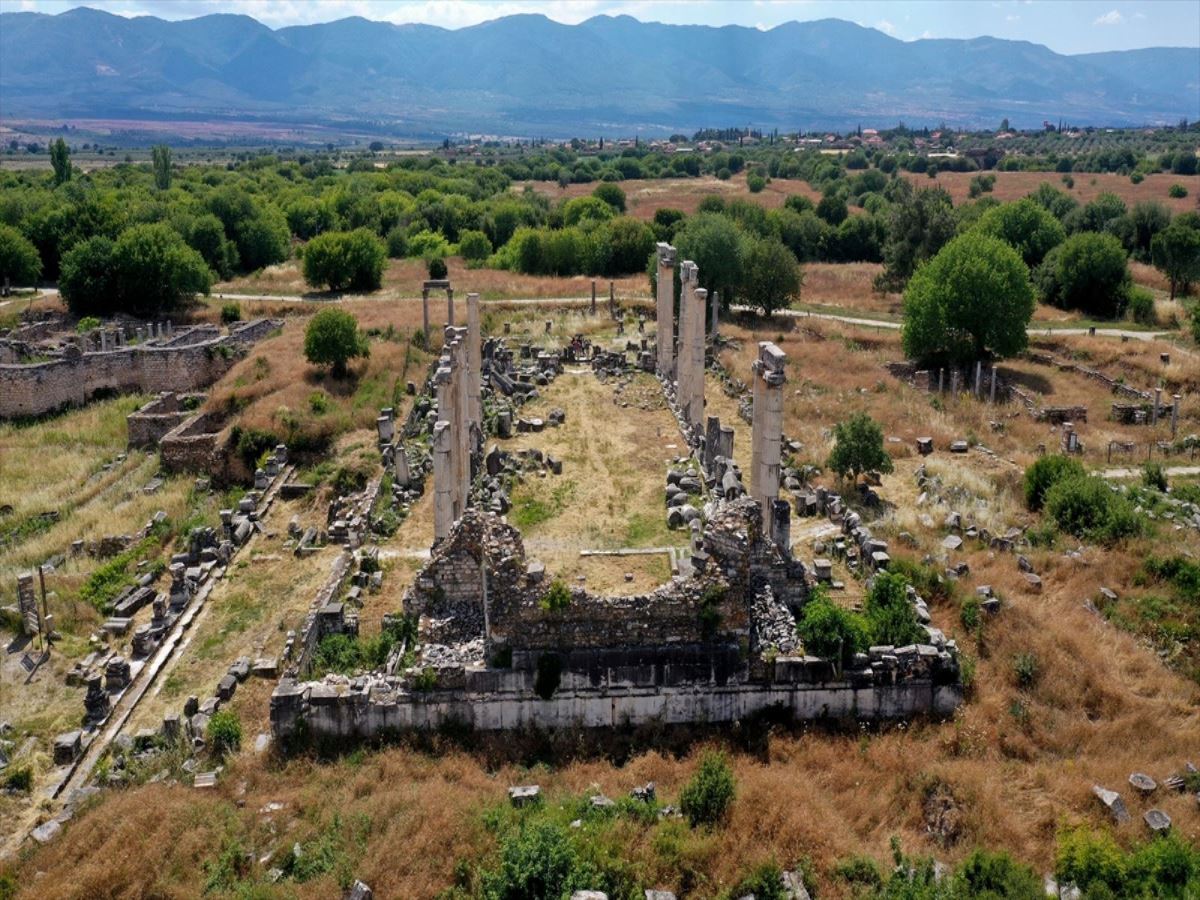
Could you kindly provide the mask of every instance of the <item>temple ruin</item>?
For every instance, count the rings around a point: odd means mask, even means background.
[[[556,351],[523,344],[515,351],[501,338],[481,338],[478,294],[467,295],[467,326],[454,326],[450,291],[441,353],[408,421],[399,426],[385,409],[379,420],[380,451],[393,478],[393,502],[410,503],[425,490],[425,472],[432,471],[434,537],[431,555],[404,596],[402,612],[417,622],[416,639],[395,648],[384,666],[374,671],[306,680],[321,635],[358,629],[355,621],[324,591],[271,698],[271,721],[276,737],[368,738],[402,729],[461,723],[482,730],[730,721],[773,709],[799,719],[858,717],[867,719],[950,714],[963,699],[957,647],[933,628],[922,598],[909,594],[928,641],[903,647],[878,646],[847,661],[812,656],[801,644],[795,625],[815,582],[829,577],[827,560],[807,564],[792,555],[790,502],[779,497],[785,440],[782,431],[786,355],[772,342],[761,342],[751,373],[751,469],[748,489],[734,457],[734,430],[705,412],[705,333],[710,307],[693,261],[679,262],[681,290],[678,317],[673,314],[674,247],[658,244],[658,329],[651,350],[628,341],[625,354],[601,348],[580,337]],[[561,471],[562,463],[542,456],[517,458],[497,445],[485,452],[487,440],[546,427],[542,419],[520,416],[520,404],[562,371],[563,364],[586,365],[600,379],[645,367],[656,372],[688,451],[666,475],[667,524],[691,532],[675,575],[653,591],[612,597],[563,583],[527,554],[521,533],[505,519],[509,504],[498,475],[522,470],[534,458],[542,473]],[[798,513],[827,515],[847,556],[867,577],[888,567],[887,548],[835,494],[823,493],[818,502],[796,499]]]

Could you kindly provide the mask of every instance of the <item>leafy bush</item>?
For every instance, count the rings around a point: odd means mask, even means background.
[[[553,822],[536,820],[526,824],[501,843],[499,869],[483,873],[483,897],[487,900],[558,900],[577,890],[593,889],[596,885],[597,873],[579,854],[566,830]]]
[[[492,245],[486,234],[477,230],[466,230],[459,235],[459,251],[464,260],[473,264],[481,264],[487,260],[493,250]]]
[[[865,651],[870,644],[869,627],[863,617],[841,607],[830,600],[826,591],[814,588],[802,612],[797,628],[805,651],[813,655],[834,660],[837,664],[844,664],[857,652]]]
[[[220,313],[220,319],[223,324],[227,325],[241,321],[241,309],[239,304],[235,301],[231,301],[222,305]]]
[[[759,174],[752,173],[747,176],[747,186],[750,193],[755,194],[760,193],[765,187],[767,182],[765,177]]]
[[[1046,209],[1029,198],[1024,198],[1015,202],[998,205],[985,212],[975,227],[983,233],[1000,239],[1017,251],[1030,269],[1041,263],[1047,253],[1065,239],[1065,232],[1061,223]]]
[[[626,209],[626,196],[623,190],[615,184],[607,183],[599,185],[595,188],[592,195],[607,204],[617,213],[624,213]]]
[[[696,773],[684,788],[680,796],[680,809],[693,828],[703,825],[712,826],[722,821],[726,816],[735,796],[735,785],[732,771],[724,754],[717,752],[708,752],[703,757]]]
[[[436,280],[445,279],[448,274],[448,269],[444,258],[440,256],[431,256],[426,258],[427,272],[430,280]]]
[[[878,888],[883,886],[883,877],[875,860],[865,856],[853,856],[837,863],[834,868],[834,875],[852,884],[870,888]]]
[[[961,863],[955,873],[952,884],[956,896],[979,898],[1004,898],[1008,900],[1040,900],[1046,896],[1041,880],[1032,869],[1013,860],[1006,852],[995,853],[977,848]]]
[[[785,893],[782,880],[783,873],[779,865],[772,861],[760,864],[738,882],[736,886],[730,893],[730,897],[742,898],[750,896],[758,900],[789,900],[790,895]]]
[[[1024,488],[1026,507],[1032,511],[1036,511],[1042,508],[1046,492],[1056,483],[1067,478],[1085,476],[1085,470],[1078,461],[1062,455],[1053,454],[1041,457],[1027,468],[1024,475]]]
[[[388,258],[395,259],[401,259],[408,255],[408,236],[406,231],[400,226],[396,226],[389,230],[385,237],[386,250]]]
[[[29,793],[33,786],[33,768],[28,765],[12,767],[5,775],[5,787],[10,790],[23,793]]]
[[[1200,888],[1200,850],[1174,834],[1153,839],[1128,850],[1122,850],[1107,832],[1095,832],[1081,826],[1059,835],[1055,873],[1060,883],[1074,883],[1089,897],[1192,897]]]
[[[1019,688],[1030,688],[1037,682],[1039,675],[1039,665],[1036,655],[1031,652],[1024,652],[1014,656],[1013,665],[1014,678]]]
[[[1144,325],[1152,326],[1157,324],[1157,319],[1153,295],[1146,289],[1139,286],[1134,286],[1130,288],[1127,310],[1127,314],[1131,321]]]
[[[1057,482],[1046,492],[1044,500],[1046,512],[1060,529],[1076,537],[1110,544],[1141,532],[1141,522],[1127,499],[1116,494],[1103,479],[1092,476],[1067,478]]]
[[[207,728],[207,739],[212,752],[219,757],[231,752],[235,752],[240,748],[242,737],[242,727],[238,718],[231,710],[217,710],[209,720]]]
[[[1179,183],[1173,183],[1168,190],[1168,196],[1174,199],[1179,199],[1186,198],[1188,194],[1186,187]]]
[[[882,428],[865,413],[856,413],[844,422],[837,423],[834,427],[835,446],[828,460],[828,467],[842,477],[849,476],[856,480],[859,475],[869,471],[890,472],[894,469],[891,459],[884,449]]]
[[[369,356],[369,345],[358,329],[358,323],[353,315],[340,309],[327,308],[316,313],[308,323],[305,334],[304,352],[307,360],[313,364],[330,366],[333,376],[338,377],[346,375],[346,364],[350,359]]]
[[[1131,282],[1125,249],[1114,235],[1086,231],[1074,234],[1050,252],[1034,274],[1034,280],[1044,301],[1060,308],[1077,310],[1090,315],[1108,318],[1120,318],[1127,304]]]
[[[565,583],[558,579],[554,579],[549,586],[544,596],[540,599],[539,604],[544,611],[555,612],[565,609],[570,605],[572,600],[570,590]]]
[[[11,284],[26,286],[35,284],[42,272],[42,261],[35,246],[17,229],[5,224],[0,224],[0,286],[7,287]]]
[[[1168,489],[1168,481],[1165,469],[1160,462],[1149,461],[1144,464],[1142,472],[1142,480],[1144,485],[1149,488],[1165,493]]]
[[[874,579],[865,599],[865,614],[870,630],[873,643],[903,646],[923,640],[924,631],[918,622],[913,604],[907,596],[908,581],[901,575],[881,571]]]

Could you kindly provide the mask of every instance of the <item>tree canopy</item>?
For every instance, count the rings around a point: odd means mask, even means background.
[[[1065,231],[1061,223],[1043,207],[1027,197],[1015,202],[997,205],[984,213],[976,227],[980,232],[1000,239],[1017,251],[1027,266],[1032,268],[1041,263],[1047,253],[1065,239]]]
[[[1200,279],[1200,230],[1178,220],[1154,236],[1149,247],[1153,263],[1169,279],[1171,300],[1175,299],[1176,295],[1188,293],[1192,283]]]
[[[329,366],[333,377],[341,377],[346,374],[348,361],[355,358],[366,358],[369,354],[369,346],[365,337],[360,334],[357,321],[353,315],[343,310],[332,308],[327,308],[316,313],[308,323],[305,334],[304,352],[307,360],[316,365]]]
[[[1131,281],[1125,250],[1118,239],[1110,234],[1083,232],[1074,235],[1050,252],[1034,276],[1043,300],[1055,306],[1105,318],[1120,318],[1128,301]]]
[[[12,284],[24,286],[33,285],[41,275],[42,267],[41,260],[34,245],[23,236],[17,229],[7,225],[0,225],[0,283],[6,288]]]
[[[379,288],[386,259],[385,244],[371,231],[363,228],[348,232],[326,232],[312,239],[303,249],[303,268],[305,280],[312,286],[326,286],[331,290],[371,291]]]
[[[916,272],[905,291],[902,342],[906,355],[921,362],[964,364],[985,358],[1013,356],[1027,347],[1026,329],[1035,305],[1027,268],[1015,250],[997,238],[973,230],[953,240]]]
[[[834,426],[835,445],[828,461],[829,468],[841,477],[849,476],[853,479],[868,471],[889,472],[893,471],[893,462],[884,449],[882,428],[865,413],[860,412]]]

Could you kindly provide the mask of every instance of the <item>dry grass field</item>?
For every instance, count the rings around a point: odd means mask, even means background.
[[[1163,776],[1182,767],[1200,732],[1200,686],[1163,662],[1145,630],[1132,633],[1083,608],[1107,586],[1131,603],[1148,593],[1137,574],[1152,553],[1200,553],[1200,539],[1160,523],[1158,532],[1107,550],[1087,545],[1077,558],[1064,555],[1076,542],[1026,551],[1045,588],[1031,593],[1012,556],[967,544],[953,559],[970,564],[958,595],[990,583],[1003,599],[1003,610],[976,630],[964,627],[956,599],[934,599],[933,623],[958,639],[974,671],[967,703],[950,722],[915,721],[881,728],[756,727],[744,722],[691,735],[648,729],[629,742],[568,733],[552,743],[543,735],[436,736],[353,750],[333,759],[254,752],[254,735],[266,731],[270,683],[250,679],[231,703],[247,736],[212,790],[196,790],[166,763],[97,798],[51,843],[4,863],[19,879],[18,897],[331,897],[351,878],[363,878],[379,897],[431,898],[497,860],[498,840],[489,826],[512,784],[539,783],[552,810],[599,791],[615,798],[652,779],[663,802],[674,803],[707,746],[729,751],[738,790],[728,823],[713,831],[625,818],[585,826],[597,846],[621,860],[635,883],[715,898],[760,862],[810,862],[822,897],[851,896],[835,864],[861,852],[886,866],[893,834],[911,851],[954,863],[976,846],[1007,850],[1041,872],[1053,868],[1056,833],[1075,823],[1109,827],[1089,788],[1095,782],[1121,789],[1133,770]],[[1020,475],[1041,442],[1055,447],[1059,433],[1011,405],[997,408],[968,398],[938,400],[895,380],[883,366],[901,357],[897,332],[824,320],[723,322],[723,365],[747,381],[756,340],[775,339],[789,356],[784,432],[803,444],[794,461],[825,466],[833,424],[862,409],[880,421],[897,469],[878,488],[886,504],[871,521],[901,559],[942,558],[944,505],[916,506],[915,468],[923,461],[991,529],[1036,522],[1021,503]],[[669,413],[649,402],[649,379],[639,375],[621,394],[589,375],[566,373],[522,414],[567,410],[565,425],[503,441],[506,448],[537,447],[564,459],[563,475],[529,478],[514,494],[513,522],[523,514],[527,548],[553,571],[599,590],[642,590],[667,577],[665,556],[579,559],[579,549],[677,543],[683,538],[664,529],[663,473],[681,447]],[[303,303],[279,336],[260,345],[214,388],[211,403],[237,408],[243,424],[273,429],[289,421],[284,409],[312,419],[311,393],[331,392],[335,462],[370,457],[376,409],[408,380],[420,381],[429,358],[406,344],[421,317],[419,303],[364,300],[346,304],[378,337],[344,389],[315,376],[300,359]],[[314,595],[328,553],[297,562],[280,546],[290,516],[319,520],[324,496],[279,504],[190,633],[189,648],[138,713],[137,725],[152,723],[187,694],[204,692],[235,656],[274,652]],[[1034,340],[1033,349],[1084,362],[1146,389],[1160,380],[1187,388],[1181,432],[1200,430],[1196,368],[1176,357],[1164,368],[1157,356],[1171,344],[1052,336]],[[1165,433],[1105,421],[1112,398],[1098,382],[1027,359],[1000,367],[1053,405],[1085,403],[1093,413],[1081,428],[1087,467],[1100,467],[1108,439],[1146,440]],[[365,598],[362,633],[376,634],[383,614],[395,610],[431,542],[429,491],[393,537],[383,541],[384,589]],[[74,436],[79,459],[54,470],[53,502],[70,502],[81,479],[123,446],[122,417],[94,406],[33,427],[85,429],[89,421],[108,436],[92,447]],[[555,342],[582,331],[602,341],[615,339],[604,317],[497,305],[488,309],[484,330],[540,340],[548,318]],[[873,278],[872,267],[811,267],[806,299],[832,305]],[[707,408],[736,430],[734,454],[748,472],[749,428],[710,376]],[[1200,842],[1194,799],[1161,791],[1154,797],[1185,841]],[[303,881],[267,877],[297,845],[329,865]],[[38,441],[31,431],[0,431],[28,476]],[[928,797],[949,797],[954,827],[944,840],[931,830]],[[1112,831],[1123,846],[1141,839],[1144,803],[1125,791],[1135,822]],[[950,456],[945,449],[957,437],[983,443],[996,452]],[[79,713],[79,690],[61,688],[46,700]],[[933,435],[937,451],[928,461],[914,455],[914,439]],[[114,523],[128,523],[142,508],[113,504]],[[1024,679],[1016,662],[1033,658],[1036,676]],[[812,546],[799,540],[796,554],[809,560]],[[12,797],[0,799],[0,817],[15,807]],[[119,484],[138,482],[136,466]],[[816,482],[838,488],[828,473]]]

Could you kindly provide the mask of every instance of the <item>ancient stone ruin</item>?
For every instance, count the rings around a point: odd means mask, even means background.
[[[378,419],[380,451],[394,475],[393,502],[401,511],[422,492],[426,472],[432,470],[435,520],[432,554],[403,598],[403,612],[417,621],[416,639],[393,650],[385,665],[373,671],[306,682],[313,649],[325,633],[354,633],[358,621],[333,598],[349,571],[349,557],[319,598],[271,700],[271,725],[277,738],[368,738],[404,729],[460,723],[482,730],[730,721],[773,709],[799,719],[854,717],[867,719],[949,714],[963,699],[957,647],[926,623],[927,643],[874,647],[846,662],[813,656],[800,645],[796,624],[815,579],[828,578],[828,563],[818,559],[812,571],[791,553],[789,502],[780,499],[784,442],[781,429],[787,358],[774,343],[761,342],[752,372],[750,488],[733,460],[734,431],[704,412],[706,295],[693,262],[680,262],[682,291],[678,321],[671,315],[674,249],[658,245],[660,328],[653,344],[628,342],[625,354],[601,349],[578,337],[558,352],[523,345],[514,353],[500,337],[481,342],[477,294],[468,295],[467,327],[446,325],[443,347],[408,421],[399,426],[388,409]],[[514,456],[496,448],[484,454],[485,435],[542,430],[548,423],[519,415],[519,405],[560,372],[563,360],[588,363],[597,379],[645,367],[656,372],[690,453],[668,472],[665,488],[669,522],[691,530],[674,577],[649,593],[611,597],[554,579],[540,562],[527,556],[522,536],[503,516],[509,506],[502,482],[531,464],[560,472],[562,464],[533,451]],[[887,549],[836,496],[824,491],[802,514],[823,514],[848,537],[837,546],[868,577],[889,566]],[[930,622],[924,602],[910,592],[918,620]],[[687,501],[701,495],[702,510]]]

